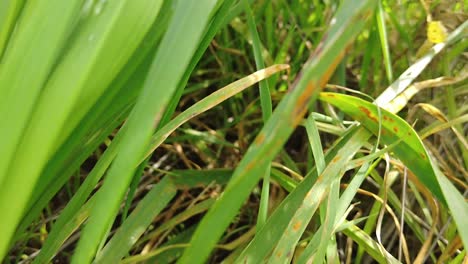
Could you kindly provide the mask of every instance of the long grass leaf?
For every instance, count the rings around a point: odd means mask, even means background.
[[[168,178],[164,178],[164,179],[151,189],[151,190],[138,204],[138,205],[129,217],[122,225],[116,233],[97,256],[94,262],[97,263],[118,263],[124,255],[128,252],[133,245],[143,233],[151,222],[175,195],[177,190]]]
[[[118,212],[119,205],[131,180],[134,171],[140,162],[139,158],[143,155],[145,149],[150,142],[151,134],[159,122],[164,110],[171,98],[195,51],[211,13],[217,1],[209,0],[193,2],[178,2],[172,20],[156,54],[144,87],[126,125],[127,129],[123,136],[120,151],[109,170],[106,180],[98,193],[98,199],[93,209],[88,223],[84,229],[71,263],[87,263],[91,261],[98,248],[99,244],[106,234]]]
[[[257,29],[254,16],[252,11],[247,1],[248,0],[244,0],[243,2],[247,16],[247,22],[250,33],[252,39],[252,43],[254,54],[255,62],[257,70],[265,68],[265,64],[261,52],[261,43],[259,35]],[[266,164],[263,178],[263,182],[261,192],[260,202],[257,223],[257,230],[261,228],[265,222],[267,217],[268,211],[269,192],[270,188],[270,182],[271,164]],[[270,92],[269,83],[265,80],[259,82],[260,100],[261,105],[263,122],[265,123],[271,117],[272,111],[272,104]]]
[[[23,136],[33,113],[33,108],[50,73],[73,24],[79,11],[81,0],[63,1],[55,0],[53,1],[28,1],[23,10],[23,18],[9,42],[10,47],[3,57],[0,66],[0,114],[2,120],[2,129],[0,129],[0,197],[0,208],[4,215],[0,229],[0,233],[4,236],[0,240],[0,259],[3,259],[12,236],[36,181],[39,173],[48,157],[48,148],[44,152],[38,144],[43,140],[35,141],[32,146],[37,147],[41,153],[24,152],[22,157],[16,156],[19,148],[29,146],[20,144],[20,140]],[[12,166],[11,162],[25,162],[27,159],[27,163],[21,164],[21,171],[17,173],[9,171]],[[25,157],[27,153],[35,155],[32,159]],[[11,202],[11,198],[15,196],[15,206]]]

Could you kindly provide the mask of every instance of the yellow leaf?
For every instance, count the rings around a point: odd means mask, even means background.
[[[440,43],[445,41],[447,37],[447,31],[442,22],[440,21],[429,21],[427,27],[427,37],[429,41],[435,44]]]

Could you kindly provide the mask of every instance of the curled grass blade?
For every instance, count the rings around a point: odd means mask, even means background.
[[[468,242],[468,227],[463,223],[468,217],[468,206],[463,197],[456,189],[453,185],[440,171],[429,155],[421,140],[412,127],[399,117],[385,110],[381,109],[382,115],[382,130],[381,137],[384,144],[390,145],[396,141],[401,140],[401,143],[395,146],[393,150],[395,154],[418,178],[434,195],[438,200],[450,209],[458,228],[463,241],[466,245]],[[335,106],[361,123],[374,134],[378,133],[379,121],[377,120],[378,112],[377,106],[371,103],[358,98],[346,95],[331,93],[322,93],[320,99]]]

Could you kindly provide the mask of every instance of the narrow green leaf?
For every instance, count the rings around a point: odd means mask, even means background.
[[[378,1],[378,8],[376,14],[377,26],[379,34],[380,41],[383,54],[387,79],[389,83],[393,81],[393,75],[391,59],[390,54],[390,50],[388,41],[386,25],[385,20],[385,14],[382,4],[383,6],[382,1]]]
[[[363,231],[358,227],[352,224],[342,231],[345,235],[351,238],[358,244],[363,247],[368,254],[375,260],[379,263],[386,264],[396,264],[401,263],[391,255],[386,252],[373,238]],[[346,226],[346,223],[342,224]]]
[[[265,64],[261,52],[261,43],[259,35],[257,29],[255,21],[254,15],[247,1],[248,0],[244,0],[243,2],[247,16],[247,22],[250,34],[252,39],[252,43],[254,54],[255,62],[257,70],[265,68]],[[258,216],[257,223],[257,230],[259,230],[264,224],[266,220],[268,212],[268,204],[269,198],[270,182],[271,164],[266,164],[264,169],[264,173],[262,186]],[[272,111],[272,104],[269,85],[266,80],[262,80],[259,84],[260,98],[262,113],[263,122],[265,123],[271,117]]]
[[[172,199],[176,193],[176,188],[167,177],[155,185],[147,195],[140,201],[135,209],[122,225],[116,233],[103,249],[96,257],[94,263],[118,263],[125,255],[148,227],[151,222],[164,208]]]

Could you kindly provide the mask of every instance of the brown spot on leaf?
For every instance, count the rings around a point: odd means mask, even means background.
[[[246,165],[246,170],[249,171],[253,169],[255,165],[255,163],[253,162],[251,162]]]
[[[322,181],[323,181],[323,174],[319,175],[319,176],[316,181],[316,183],[318,183]]]
[[[293,228],[294,231],[298,231],[301,226],[301,221],[296,221],[298,222],[294,223]]]
[[[393,127],[393,131],[396,133],[398,133],[398,127]]]
[[[333,158],[332,163],[335,163],[340,160],[340,156],[335,156],[337,157]]]
[[[255,141],[255,143],[259,145],[263,143],[265,139],[265,137],[264,133],[259,133]]]
[[[363,106],[359,106],[360,111],[364,113],[368,118],[376,122],[378,122],[378,121],[376,117],[372,115],[371,111],[367,108]]]

